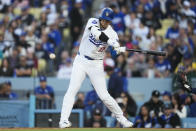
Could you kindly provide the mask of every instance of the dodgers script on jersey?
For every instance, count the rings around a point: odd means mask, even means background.
[[[93,26],[96,26],[100,28],[100,26],[99,19],[95,18],[90,18],[88,21],[84,31],[84,34],[82,38],[79,50],[80,54],[88,56],[94,59],[103,59],[105,54],[105,50],[107,49],[108,45],[106,42],[103,42],[99,40],[96,40],[92,33],[91,32],[89,28]],[[104,30],[99,29],[103,32],[111,39],[118,41],[119,39],[117,34],[110,25]]]

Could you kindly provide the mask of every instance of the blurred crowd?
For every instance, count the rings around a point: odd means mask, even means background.
[[[123,111],[124,115],[129,119],[131,119],[134,123],[134,127],[139,128],[178,128],[182,127],[182,118],[191,117],[196,117],[196,111],[195,113],[196,105],[196,95],[194,94],[192,95],[188,94],[183,90],[173,93],[166,91],[161,93],[157,90],[154,90],[151,97],[149,101],[144,102],[140,105],[138,105],[129,93],[125,92],[120,93],[120,96],[116,97],[117,102]],[[107,127],[105,126],[114,127],[123,127],[114,119],[107,124],[107,116],[114,117],[113,114],[104,107],[94,90],[87,92],[86,96],[83,92],[78,93],[74,106],[75,109],[84,109],[85,113],[85,127]]]
[[[130,52],[128,52],[117,57],[116,58],[109,47],[104,60],[105,64],[108,58],[112,67],[113,66],[120,69],[123,75],[127,77],[146,77],[150,78],[161,77],[170,77],[182,67],[186,72],[191,72],[195,77],[195,71],[196,67],[195,58],[196,28],[196,2],[193,0],[111,0],[104,0],[98,4],[93,0],[45,0],[41,1],[37,0],[1,0],[0,7],[0,57],[1,59],[0,76],[27,77],[36,76],[42,74],[49,76],[56,76],[59,78],[70,78],[73,60],[78,51],[81,37],[86,21],[91,17],[99,17],[99,11],[106,6],[112,8],[114,12],[114,18],[112,21],[112,26],[119,36],[119,41],[121,45],[130,48],[135,49],[167,51],[168,52],[167,56],[161,56],[157,57]]]

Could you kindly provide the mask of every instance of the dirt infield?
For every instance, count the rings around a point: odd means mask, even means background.
[[[63,131],[61,130],[68,131],[121,131],[125,130],[134,131],[196,131],[196,128],[183,128],[173,129],[153,128],[68,128],[64,129],[54,128],[0,128],[0,130],[5,131]]]

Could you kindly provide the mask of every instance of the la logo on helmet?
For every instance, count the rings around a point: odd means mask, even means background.
[[[109,14],[110,13],[106,12],[106,16],[109,16]]]

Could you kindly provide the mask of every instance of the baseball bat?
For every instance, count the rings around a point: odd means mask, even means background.
[[[159,56],[166,56],[166,52],[165,51],[161,51],[149,50],[144,50],[134,49],[130,49],[126,48],[126,51],[138,52],[143,54],[147,54]]]

